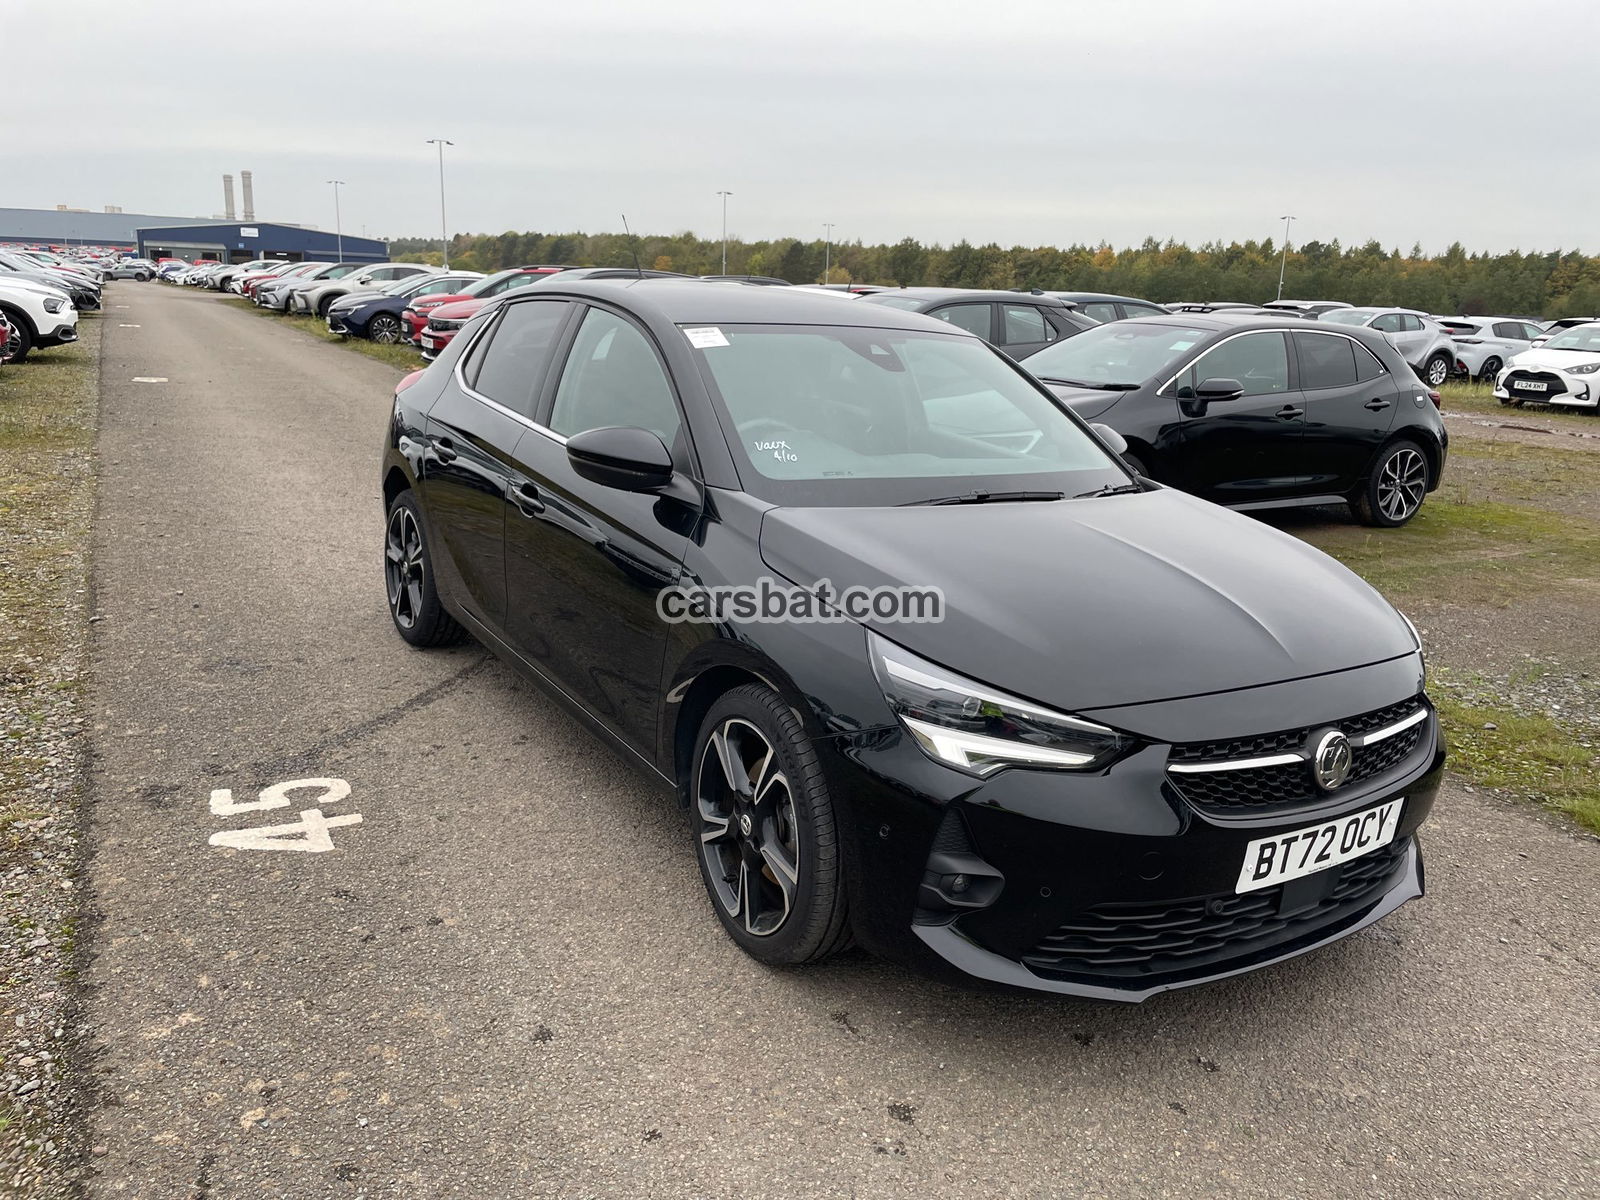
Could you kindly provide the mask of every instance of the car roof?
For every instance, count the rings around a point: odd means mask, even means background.
[[[783,287],[721,287],[697,279],[631,278],[562,281],[559,277],[537,288],[508,293],[504,303],[515,303],[560,294],[620,302],[640,315],[671,324],[750,324],[843,325],[878,328],[934,331],[967,337],[974,336],[948,323],[884,305],[843,304],[835,297]]]
[[[1079,292],[1054,290],[1045,292],[1049,295],[1080,302],[1125,302],[1159,308],[1161,306],[1155,302],[1136,297],[1114,294],[1091,292]]]
[[[947,287],[909,287],[886,290],[869,294],[863,297],[869,299],[876,297],[903,297],[930,302],[954,299],[968,299],[978,302],[993,301],[999,299],[1013,299],[1034,302],[1044,302],[1047,306],[1060,305],[1066,308],[1070,303],[1051,293],[1004,289],[955,288]]]

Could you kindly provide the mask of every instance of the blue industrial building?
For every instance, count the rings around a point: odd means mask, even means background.
[[[191,260],[202,258],[241,262],[259,258],[304,261],[388,262],[388,245],[382,240],[346,235],[341,239],[333,232],[263,222],[205,222],[188,225],[169,225],[137,229],[137,252],[140,257],[155,259],[173,257]]]

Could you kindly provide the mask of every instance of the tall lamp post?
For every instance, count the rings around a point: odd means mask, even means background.
[[[829,278],[831,270],[831,233],[834,223],[824,223],[823,227],[825,231],[825,268],[822,283],[826,286],[829,282]]]
[[[727,198],[733,193],[720,189],[716,194],[722,197],[722,259],[721,274],[727,274]]]
[[[1295,218],[1293,215],[1286,215],[1282,218],[1285,224],[1284,242],[1280,265],[1280,276],[1277,293],[1277,299],[1282,300],[1287,253],[1289,246],[1289,237],[1290,225]]]
[[[448,237],[445,202],[444,146],[453,146],[454,142],[441,138],[427,139],[427,144],[436,144],[438,148],[440,205],[441,213],[442,255],[442,265],[445,270],[449,269],[448,252]]]
[[[337,246],[336,257],[339,262],[343,263],[342,238],[342,218],[340,210],[340,197],[339,188],[344,185],[346,181],[334,179],[325,182],[333,186],[336,211],[336,230]]]

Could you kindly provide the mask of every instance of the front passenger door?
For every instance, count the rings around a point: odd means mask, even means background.
[[[1304,446],[1308,491],[1346,495],[1362,480],[1393,423],[1404,394],[1376,356],[1350,338],[1330,333],[1296,332],[1290,335],[1297,354],[1300,388],[1306,407]]]
[[[1181,486],[1216,502],[1235,505],[1284,498],[1302,489],[1304,472],[1302,436],[1305,429],[1305,410],[1301,394],[1290,386],[1288,346],[1285,333],[1274,330],[1234,335],[1203,353],[1163,393],[1175,395],[1182,419]],[[1234,379],[1242,385],[1244,394],[1235,400],[1203,401],[1195,396],[1199,385],[1210,379]]]

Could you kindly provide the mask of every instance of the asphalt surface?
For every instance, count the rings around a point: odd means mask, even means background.
[[[1600,1094],[1599,845],[1564,824],[1452,785],[1425,832],[1429,896],[1340,945],[1245,978],[1131,1007],[948,989],[853,952],[817,970],[773,972],[742,956],[713,919],[692,858],[688,821],[529,685],[475,647],[419,653],[392,633],[383,603],[378,452],[396,371],[191,290],[127,282],[108,287],[96,539],[90,928],[84,975],[95,1042],[91,1196],[178,1198],[1003,1196],[1596,1196]],[[293,824],[321,790],[291,792],[288,807],[213,815],[214,789],[243,805],[271,784],[311,777],[349,781],[349,797],[322,801],[334,849],[324,854],[208,845],[215,832]]]

